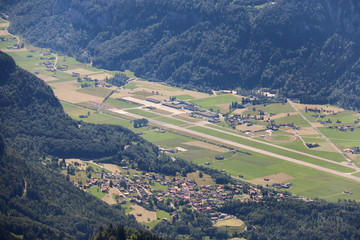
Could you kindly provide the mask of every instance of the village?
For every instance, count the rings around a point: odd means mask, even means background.
[[[102,164],[90,163],[94,166],[98,166],[97,171],[102,170],[99,172],[93,172],[90,178],[87,178],[86,183],[83,184],[77,174],[88,169],[88,163],[77,160],[75,163],[68,162],[67,167],[71,165],[75,166],[76,171],[76,175],[71,178],[74,184],[85,191],[88,191],[93,188],[100,188],[97,190],[105,194],[111,194],[114,200],[113,204],[120,204],[129,207],[129,204],[136,204],[150,211],[162,210],[168,212],[171,216],[175,216],[182,206],[187,206],[198,212],[207,213],[214,224],[221,220],[229,219],[234,217],[217,211],[226,201],[230,201],[234,199],[239,199],[243,201],[259,201],[264,197],[260,189],[251,185],[237,184],[230,184],[226,185],[222,184],[216,184],[212,181],[210,176],[201,172],[196,172],[192,173],[193,178],[178,176],[166,176],[154,173],[141,172],[139,169],[131,169],[127,166],[118,167],[118,170],[110,171],[104,167],[110,164]],[[289,188],[292,184],[277,183],[272,186],[277,189],[282,188]],[[277,193],[277,197],[290,197],[283,193]],[[160,220],[172,222],[172,218],[164,218]],[[275,196],[275,192],[269,191],[270,195]],[[137,213],[136,217],[141,217],[142,213]],[[206,184],[201,184],[202,178]]]

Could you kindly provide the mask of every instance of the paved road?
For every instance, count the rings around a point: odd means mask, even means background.
[[[328,142],[331,146],[345,158],[348,163],[350,163],[353,168],[358,169],[359,169],[352,161],[352,160],[347,157],[335,144],[331,142],[331,140],[324,135],[321,131],[317,129],[318,128],[304,116],[301,111],[298,110],[295,106],[290,99],[287,99],[288,102],[295,111],[299,113],[302,118],[314,129]]]
[[[360,182],[360,177],[353,176],[348,173],[344,173],[313,164],[306,162],[301,161],[296,159],[267,151],[249,146],[232,141],[216,137],[206,134],[198,132],[188,129],[176,126],[152,119],[149,119],[149,122],[168,128],[174,129],[183,132],[193,135],[208,139],[215,141],[220,142],[240,148],[256,152],[265,155],[276,158],[294,163],[300,165],[308,167],[333,174],[339,176],[354,180]],[[112,109],[112,111],[122,114],[125,114],[135,118],[142,118],[141,116],[131,113],[116,109]],[[334,163],[333,161],[330,162]],[[235,135],[238,136],[240,135]]]

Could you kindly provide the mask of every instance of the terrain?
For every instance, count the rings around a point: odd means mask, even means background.
[[[359,2],[354,0],[336,1],[337,0],[295,1],[280,0],[275,2],[266,0],[212,1],[202,0],[190,2],[176,1],[131,1],[127,0],[115,1],[47,1],[41,0],[5,2],[3,6],[12,22],[10,29],[14,33],[20,33],[29,42],[42,47],[51,48],[85,62],[92,62],[95,66],[112,70],[131,70],[138,76],[153,81],[165,81],[175,86],[208,92],[212,89],[250,89],[264,87],[276,89],[285,97],[298,98],[303,103],[337,104],[348,109],[358,109],[360,104],[358,87],[353,87],[359,85]]]
[[[171,86],[166,83],[148,82],[128,70],[121,72],[95,68],[92,63],[81,63],[71,57],[31,45],[19,37],[8,33],[6,20],[0,20],[1,50],[7,52],[15,59],[18,66],[5,54],[1,53],[1,120],[0,129],[4,136],[0,138],[6,145],[4,176],[13,177],[8,169],[21,169],[15,178],[25,180],[1,188],[13,191],[3,204],[4,216],[0,230],[9,238],[38,236],[44,238],[49,236],[86,238],[93,234],[93,239],[110,238],[124,239],[133,238],[157,239],[142,228],[146,228],[166,239],[227,239],[231,237],[262,238],[270,236],[274,239],[303,238],[309,239],[315,237],[325,239],[336,236],[356,239],[359,234],[357,225],[360,172],[359,166],[359,113],[332,105],[305,104],[293,99],[284,99],[280,92],[267,88],[251,91],[239,89],[233,91],[213,89],[209,94]],[[57,217],[74,217],[66,211],[53,205],[47,209],[57,209],[54,216],[37,221],[34,216],[43,215],[48,201],[42,196],[57,196],[56,192],[41,186],[45,179],[51,186],[85,201],[90,204],[97,201],[91,194],[107,203],[98,206],[114,210],[114,215],[92,223],[85,229],[77,223],[88,222],[80,217],[97,215],[99,209],[86,205],[79,209],[79,218],[72,218],[66,226],[57,224]],[[33,204],[34,197],[39,203],[40,208],[31,212],[26,206]],[[13,150],[19,163],[8,168]],[[21,228],[14,223],[18,214],[25,223]],[[303,226],[304,212],[306,212],[308,228],[298,229]],[[117,227],[102,228],[95,234],[98,227],[111,223]],[[258,10],[272,6],[265,4],[254,6]],[[65,209],[73,209],[77,205],[70,201]],[[92,213],[82,212],[83,208],[92,209]],[[137,229],[117,225],[126,223]],[[28,177],[32,176],[41,173],[39,178]],[[31,227],[31,235],[25,235]],[[23,71],[22,67],[34,74]],[[330,200],[325,202],[316,198]]]

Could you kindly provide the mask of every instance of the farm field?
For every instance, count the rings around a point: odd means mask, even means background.
[[[199,99],[194,100],[190,100],[191,103],[201,107],[208,110],[218,111],[218,110],[224,114],[227,110],[228,112],[228,107],[232,102],[236,102],[241,100],[241,98],[240,97],[236,97],[233,95],[218,95],[220,96],[215,96]]]
[[[233,236],[234,233],[238,233],[243,232],[245,228],[245,224],[242,220],[234,218],[230,218],[232,219],[221,220],[214,224],[214,226],[223,230],[227,232],[229,236]]]

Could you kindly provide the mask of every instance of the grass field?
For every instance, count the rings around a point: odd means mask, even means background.
[[[230,219],[229,219],[218,221],[214,226],[221,229],[225,231],[231,236],[233,236],[234,233],[239,233],[244,231],[245,227],[245,223],[241,220],[234,218]]]
[[[88,94],[104,98],[108,96],[112,90],[106,88],[100,87],[85,87],[87,88],[82,88],[76,91]]]
[[[204,165],[205,161],[211,163],[210,167],[220,170],[225,169],[227,174],[231,174],[231,176],[237,176],[240,174],[244,176],[244,179],[249,180],[279,173],[281,172],[291,176],[295,179],[289,181],[293,183],[293,187],[287,191],[300,195],[300,196],[326,198],[332,201],[336,201],[337,199],[336,195],[348,189],[355,194],[343,196],[341,198],[359,199],[360,195],[360,187],[357,182],[340,177],[307,167],[284,161],[249,151],[250,155],[239,153],[233,154],[233,156],[220,161],[215,160],[214,157],[219,154],[214,152],[212,156],[207,155],[207,153],[203,151],[203,157],[199,156],[189,155],[194,163]],[[184,159],[189,159],[182,155]],[[200,157],[196,159],[194,159],[195,157]]]
[[[17,44],[17,40],[15,39],[11,39],[11,35],[3,35],[0,37],[4,37],[4,41],[0,41],[0,49],[4,49],[9,46],[15,46],[13,45]]]
[[[152,118],[154,119],[162,116],[160,116],[160,115],[146,111],[139,109],[127,109],[129,110],[125,110],[125,111],[135,114],[148,118]]]
[[[171,124],[176,125],[176,126],[188,124],[184,122],[176,119],[165,117],[159,117],[161,118],[157,118],[156,120]]]
[[[351,172],[354,170],[353,169],[346,167],[334,164],[317,159],[308,157],[300,154],[281,149],[255,142],[235,136],[224,133],[209,129],[201,127],[192,127],[189,129],[196,131],[220,138],[225,139],[243,144],[261,149],[278,154],[285,156],[291,157],[296,159],[314,164],[325,167],[342,172]]]
[[[190,100],[195,99],[195,98],[189,95],[179,95],[175,96],[177,99],[182,100]]]
[[[283,123],[292,123],[296,126],[301,127],[310,127],[310,125],[298,114],[294,115],[292,115],[281,118],[274,120],[276,124]]]
[[[215,183],[211,176],[204,173],[203,174],[202,178],[201,179],[199,175],[200,173],[198,172],[195,172],[187,174],[186,179],[188,180],[192,180],[196,182],[199,186],[204,185],[215,185]]]
[[[226,108],[223,106],[221,106],[219,105],[230,104],[233,102],[238,102],[239,100],[239,98],[232,95],[220,95],[218,96],[212,96],[212,97],[197,99],[189,101],[194,104],[202,107],[208,110],[212,110],[215,111],[219,110],[223,112],[226,112],[228,109],[228,105]]]
[[[148,131],[150,132],[145,132],[142,136],[142,137],[151,142],[155,144],[160,145],[163,147],[167,148],[171,148],[180,146],[181,143],[193,141],[193,139],[183,136],[168,132],[161,133],[160,131]]]
[[[117,108],[123,109],[126,108],[131,108],[141,106],[140,104],[131,102],[121,99],[108,98],[105,103],[107,103]]]
[[[131,82],[127,84],[123,87],[123,88],[131,90],[138,88],[137,84],[135,82]]]
[[[89,193],[95,196],[100,199],[101,199],[107,194],[105,193],[104,193],[101,191],[99,186],[94,186],[90,188],[86,191]]]
[[[130,120],[125,119],[102,113],[101,113],[88,109],[64,102],[61,102],[65,112],[71,117],[76,120],[81,120],[88,123],[103,124],[108,124],[119,125],[128,128],[133,129],[133,125]],[[86,118],[81,118],[78,116],[83,115],[87,115],[90,111],[90,115]]]

